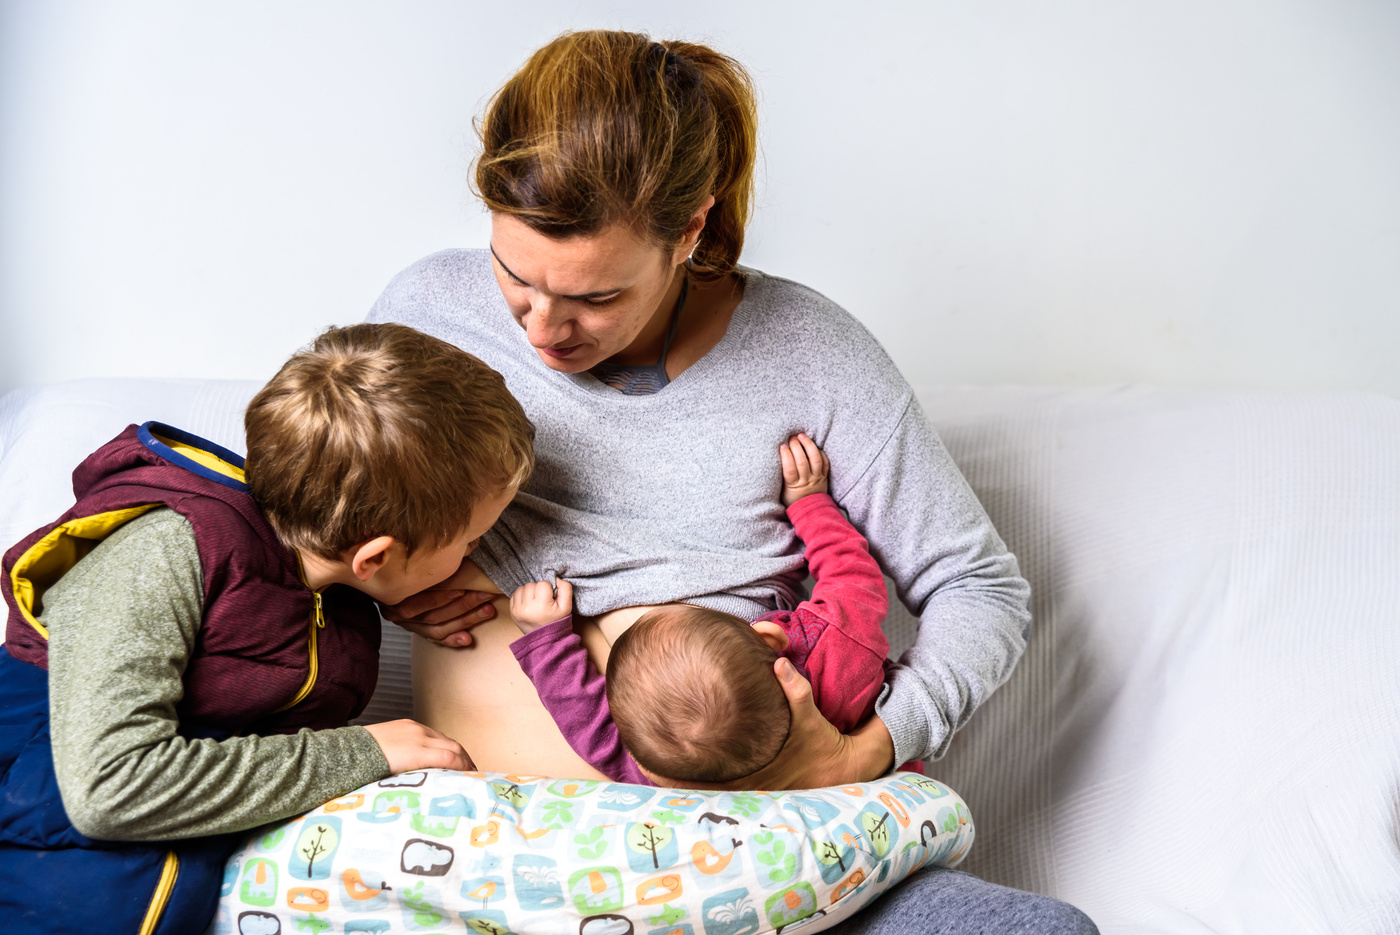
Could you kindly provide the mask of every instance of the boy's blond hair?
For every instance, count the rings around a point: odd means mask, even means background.
[[[727,782],[750,775],[774,760],[785,743],[790,729],[791,710],[773,669],[778,655],[743,619],[695,605],[675,604],[651,610],[621,634],[611,647],[607,668],[606,689],[610,713],[623,742],[637,763],[655,776],[679,782]]]
[[[383,323],[329,328],[309,348],[294,355],[250,403],[245,414],[247,441],[246,475],[252,494],[285,544],[330,559],[363,542],[385,534],[401,542],[410,554],[422,545],[436,547],[452,540],[468,526],[474,508],[481,500],[525,482],[534,467],[533,426],[499,374],[470,353],[407,326]]]

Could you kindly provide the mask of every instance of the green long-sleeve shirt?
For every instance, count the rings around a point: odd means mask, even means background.
[[[65,809],[77,829],[92,838],[120,840],[160,840],[239,831],[298,814],[388,774],[388,764],[373,737],[360,726],[293,734],[189,740],[178,736],[176,706],[183,694],[182,677],[202,621],[202,573],[193,531],[187,520],[169,509],[157,509],[128,523],[95,548],[44,595],[41,620],[49,630],[49,689],[54,765]]]

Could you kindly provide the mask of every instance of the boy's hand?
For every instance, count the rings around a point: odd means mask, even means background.
[[[548,581],[539,581],[523,585],[516,590],[510,600],[511,615],[521,632],[527,634],[538,628],[570,615],[572,611],[572,587],[565,579],[556,579],[557,589]]]
[[[800,433],[779,447],[784,483],[782,494],[782,504],[786,507],[811,494],[828,492],[829,460],[822,450],[804,433]]]
[[[400,719],[364,727],[376,741],[388,763],[391,774],[426,768],[442,768],[469,771],[476,768],[461,744],[443,734],[411,719]]]

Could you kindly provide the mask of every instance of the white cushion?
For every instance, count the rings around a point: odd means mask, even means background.
[[[979,839],[964,869],[1000,882],[1057,895],[1083,908],[1108,933],[1392,933],[1400,931],[1400,544],[1400,401],[1378,395],[1335,393],[1221,393],[1138,389],[1048,390],[972,388],[921,393],[929,414],[1032,582],[1035,632],[1015,675],[975,716],[931,774],[960,790],[978,821]]]
[[[243,409],[260,384],[247,381],[93,379],[18,389],[0,399],[0,543],[4,549],[74,505],[70,474],[87,455],[122,431],[128,425],[154,419],[195,433],[239,453],[244,452]]]
[[[960,791],[977,819],[979,838],[964,868],[991,880],[1059,896],[1083,908],[1107,933],[1394,933],[1400,927],[1400,577],[1400,401],[1377,395],[1345,393],[1240,393],[1123,389],[954,388],[921,390],[922,403],[1034,586],[1035,627],[1029,649],[1010,680],[972,720],[931,774]],[[0,541],[12,542],[71,504],[68,475],[78,460],[130,422],[157,417],[240,451],[241,407],[256,387],[249,383],[105,380],[18,391],[0,400]],[[407,710],[407,659],[402,632],[390,626],[378,695],[368,716],[391,716]],[[913,621],[898,608],[887,625],[893,643],[908,644]]]

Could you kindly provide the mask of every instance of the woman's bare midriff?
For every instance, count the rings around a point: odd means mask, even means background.
[[[479,770],[570,778],[604,778],[570,748],[510,651],[509,644],[522,635],[510,616],[508,599],[503,596],[494,602],[498,616],[472,629],[473,645],[466,648],[445,648],[414,636],[412,654],[415,719],[456,739],[465,747]],[[575,618],[576,626],[595,665],[604,672],[611,640],[651,607],[622,608],[596,618]]]

